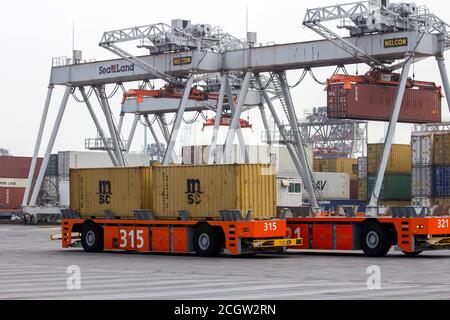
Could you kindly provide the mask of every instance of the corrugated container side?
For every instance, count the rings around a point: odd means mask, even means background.
[[[386,169],[386,173],[411,173],[412,164],[411,163],[411,145],[404,145],[396,144],[392,146],[388,162]],[[373,174],[378,172],[378,168],[383,154],[384,144],[368,144],[368,173]]]
[[[344,84],[339,84],[328,85],[328,118],[335,118],[357,119],[368,120],[389,121],[391,117],[396,96],[397,91],[397,87],[393,86],[388,86],[368,84],[352,84],[351,90],[344,90]],[[429,89],[425,89],[407,88],[403,100],[398,122],[415,123],[432,123],[441,121],[441,94],[439,88]]]
[[[412,165],[432,165],[433,161],[433,135],[430,133],[414,133],[411,138],[412,154]]]
[[[57,177],[58,175],[58,154],[52,154],[50,156],[46,171],[45,175],[48,176],[53,177]]]
[[[95,152],[73,151],[64,151],[58,153],[58,167],[60,180],[67,180],[69,177],[69,173],[70,169],[83,168],[110,168],[114,167],[107,152]],[[124,154],[128,167],[144,167],[150,165],[150,156],[143,154],[136,154],[131,153],[127,154]]]
[[[357,180],[355,181],[351,181],[350,184],[350,199],[353,200],[358,200],[359,194],[358,187],[359,189],[359,181]]]
[[[189,212],[191,217],[195,219],[219,219],[219,210],[240,209],[244,216],[249,209],[253,210],[252,217],[256,219],[268,219],[276,217],[276,182],[271,165],[244,164],[236,165],[187,166],[171,166],[167,167],[157,166],[153,167],[154,186],[153,190],[154,210],[157,218],[177,219],[179,210],[185,210]]]
[[[358,180],[358,159],[340,158],[336,158],[334,159],[314,159],[314,170],[319,170],[315,172],[345,173],[349,174],[351,180]]]
[[[450,166],[435,166],[433,169],[433,197],[450,197]]]
[[[433,164],[436,165],[450,165],[450,133],[445,133],[447,134],[435,134],[434,137],[434,155]]]
[[[28,176],[32,160],[32,157],[24,157],[4,156],[0,156],[0,178],[28,178]],[[34,175],[36,179],[42,163],[43,158],[38,158],[36,164],[36,169]]]
[[[432,166],[413,166],[412,171],[412,197],[417,197],[421,198],[426,197],[432,197],[433,192],[432,183]]]
[[[386,174],[384,178],[382,186],[379,197],[379,201],[410,201],[412,198],[411,193],[411,189],[412,179],[411,175],[403,174]],[[369,174],[368,179],[368,195],[372,194],[375,182],[376,176]]]
[[[367,185],[367,179],[363,179],[358,181],[358,200],[362,201],[366,201],[368,200]]]
[[[367,157],[361,157],[359,158],[358,159],[358,179],[367,179]]]
[[[111,210],[114,215],[120,217],[134,217],[133,210],[138,209],[152,209],[152,171],[150,167],[142,167],[138,168],[127,167],[125,168],[105,168],[83,169],[70,169],[70,205],[72,209],[77,209],[82,217],[93,217],[100,218],[104,217],[104,210]]]
[[[316,183],[317,188],[320,192],[321,200],[350,200],[350,176],[345,173],[314,172],[314,176]],[[309,199],[309,195],[305,189],[304,190],[303,197]]]
[[[17,209],[21,206],[25,191],[25,188],[14,188],[0,187],[0,209]]]

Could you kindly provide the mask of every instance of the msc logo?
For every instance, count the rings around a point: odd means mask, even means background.
[[[408,46],[408,39],[406,36],[405,38],[401,38],[387,39],[384,40],[384,48],[390,48],[399,47]]]
[[[192,63],[192,56],[187,56],[185,57],[174,58],[173,61],[173,65],[176,66],[183,65],[187,65]]]
[[[98,190],[97,194],[99,195],[99,203],[100,205],[109,204],[111,203],[111,197],[112,193],[111,182],[107,180],[100,180],[98,183]]]
[[[197,205],[201,203],[201,196],[203,193],[201,190],[201,183],[199,179],[187,179],[187,191],[185,192],[188,204],[192,205],[195,204]]]

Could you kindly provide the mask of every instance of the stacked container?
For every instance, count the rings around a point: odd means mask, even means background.
[[[27,157],[0,156],[0,209],[17,209],[21,206],[28,180],[28,176],[32,159],[33,158]],[[42,158],[38,158],[37,160],[35,173],[33,179],[36,180],[38,174],[42,163]],[[31,195],[33,191],[33,185],[30,194]]]
[[[412,177],[411,172],[412,168],[411,159],[411,145],[392,145],[392,146],[382,186],[379,197],[379,205],[383,202],[411,201],[411,181]],[[384,148],[384,144],[369,144],[368,147],[368,199],[371,195],[375,184],[376,177],[381,160]]]
[[[433,188],[432,193],[434,199],[433,203],[437,205],[450,205],[450,135],[449,131],[444,133],[437,133],[432,136],[433,146],[433,158],[432,181]]]
[[[317,172],[342,173],[347,173],[350,177],[350,200],[358,200],[359,196],[359,174],[358,159],[342,158],[332,158],[330,159],[314,159],[314,171]]]
[[[272,164],[232,164],[234,165],[167,166],[112,168],[70,169],[70,207],[78,210],[82,218],[103,218],[107,209],[115,217],[119,219],[134,219],[134,210],[146,210],[152,212],[156,219],[177,219],[181,210],[189,212],[191,218],[199,220],[219,219],[219,210],[241,210],[244,219],[247,212],[251,210],[253,219],[271,219],[276,217],[276,179]]]
[[[432,205],[433,189],[433,145],[434,135],[427,132],[413,132],[411,137],[412,149],[412,198],[413,196],[412,205],[419,206],[429,207]]]

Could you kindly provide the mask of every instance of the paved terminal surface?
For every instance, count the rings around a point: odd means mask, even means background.
[[[77,248],[62,250],[59,241],[49,241],[49,233],[59,233],[59,228],[6,225],[0,225],[0,299],[232,299],[427,299],[450,299],[450,251],[426,253],[416,258],[407,257],[400,253],[393,252],[386,258],[367,258],[359,253],[317,253],[294,252],[283,256],[271,255],[241,258],[226,257],[212,258],[201,258],[191,255],[178,256],[168,255],[112,253],[88,254]],[[81,274],[81,290],[71,290],[67,289],[67,268],[73,265],[79,266]],[[369,290],[367,284],[369,276],[367,269],[372,266],[380,267],[381,289]],[[372,285],[377,282],[369,281]]]

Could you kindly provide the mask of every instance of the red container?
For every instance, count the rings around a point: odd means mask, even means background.
[[[32,157],[24,157],[4,156],[0,156],[0,178],[28,178],[28,176],[32,160]],[[36,178],[39,172],[42,162],[42,158],[38,158],[36,165],[35,178]]]
[[[328,85],[328,118],[335,118],[382,121],[389,121],[391,117],[398,87],[390,85],[359,83],[352,83],[350,89],[344,89],[344,83],[334,83]],[[441,100],[442,96],[440,87],[415,87],[406,89],[399,117],[399,122],[412,123],[432,123],[441,122]]]
[[[0,187],[0,209],[17,209],[21,206],[25,190],[25,188],[8,188]]]
[[[358,200],[359,196],[358,188],[359,184],[359,181],[351,181],[350,184],[350,199],[353,200]]]

